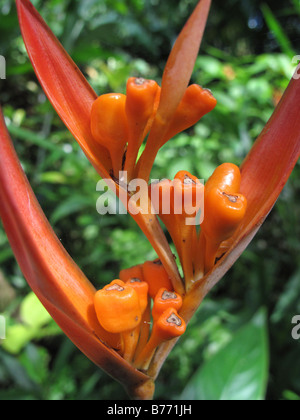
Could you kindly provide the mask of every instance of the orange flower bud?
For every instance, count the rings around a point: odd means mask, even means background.
[[[91,114],[91,130],[95,141],[108,149],[110,153],[113,166],[114,175],[118,177],[118,172],[122,170],[122,164],[125,151],[125,146],[128,140],[128,135],[129,135],[127,118],[125,109],[126,103],[126,96],[122,94],[111,94],[113,93],[100,96],[93,104]]]
[[[172,215],[174,212],[174,187],[172,181],[168,179],[164,179],[158,182],[154,182],[149,185],[149,195],[154,210],[156,214],[160,215],[162,220],[164,215]]]
[[[156,337],[156,341],[160,344],[160,343],[180,336],[184,333],[186,329],[186,325],[184,320],[179,316],[175,308],[170,307],[165,311],[163,313],[154,324],[152,332],[153,336]]]
[[[105,330],[115,333],[121,333],[132,330],[138,326],[141,321],[141,310],[138,295],[134,288],[125,283],[120,280],[115,280],[95,293],[94,302],[96,312],[99,322]]]
[[[153,207],[166,227],[172,239],[178,253],[184,273],[184,275],[188,282],[193,280],[193,247],[192,240],[195,235],[197,220],[196,216],[201,213],[202,214],[204,198],[204,186],[197,178],[186,171],[179,171],[172,182],[166,179],[150,185],[149,192]]]
[[[197,178],[186,171],[179,171],[176,175],[173,182],[174,188],[174,203],[175,207],[174,210],[175,214],[182,214],[183,218],[190,217],[195,217],[198,211],[203,204],[204,188],[203,184]],[[177,205],[180,208],[176,209]]]
[[[126,103],[126,113],[128,120],[130,129],[135,130],[137,126],[140,130],[141,127],[143,132],[144,131],[148,121],[151,116],[152,116],[155,105],[155,102],[159,88],[158,84],[152,80],[148,80],[141,78],[130,77],[127,82]]]
[[[144,279],[148,284],[149,288],[148,292],[150,297],[154,298],[157,293],[159,289],[163,287],[172,292],[173,288],[170,278],[167,273],[160,260],[158,259],[154,261],[146,261],[143,265],[143,269]]]
[[[213,110],[216,106],[217,102],[210,91],[199,86],[200,85],[193,84],[188,87],[181,101],[169,126],[169,128],[164,138],[162,145],[177,134],[189,128],[195,124],[206,114]]]
[[[217,167],[205,185],[205,196],[204,205],[205,211],[204,220],[201,226],[201,233],[196,252],[195,263],[195,270],[197,278],[212,268],[215,263],[219,248],[222,242],[228,240],[233,234],[244,217],[246,211],[247,203],[246,198],[239,193],[241,178],[240,170],[236,165],[229,163],[225,163]]]
[[[217,188],[214,188],[209,191],[205,198],[205,208],[206,216],[201,227],[207,239],[212,242],[220,244],[222,242],[228,239],[232,236],[237,227],[243,219],[246,211],[247,203],[246,198],[240,194],[232,194],[222,191]]]
[[[201,233],[205,238],[205,271],[207,272],[213,267],[218,249],[223,241],[228,240],[234,233],[238,226],[244,218],[247,206],[247,200],[242,194],[230,194],[217,188],[211,188],[205,197],[205,214],[204,221],[201,226],[202,231]]]
[[[119,274],[119,278],[124,282],[126,282],[130,279],[133,278],[137,278],[143,281],[143,265],[141,264],[125,269],[121,270]]]
[[[206,195],[211,189],[216,187],[223,191],[230,193],[238,193],[240,189],[241,178],[240,169],[236,165],[229,163],[224,163],[216,168],[214,172],[208,180],[205,185],[205,189]]]
[[[130,181],[133,176],[139,149],[145,137],[151,126],[158,106],[160,87],[155,81],[131,77],[127,83],[126,106],[126,113],[128,121],[129,129],[128,149],[126,155],[125,170],[128,171],[128,180]]]
[[[154,299],[152,311],[152,315],[154,322],[168,309],[171,307],[178,311],[181,309],[182,305],[182,297],[174,292],[171,292],[164,288],[161,288],[158,292]]]
[[[197,85],[191,85],[186,90],[175,112],[167,123],[164,116],[165,112],[162,112],[161,106],[167,110],[167,103],[163,98],[160,103],[158,112],[147,141],[146,147],[138,163],[138,177],[148,181],[155,157],[160,148],[170,139],[178,133],[190,127],[200,120],[200,118],[215,108],[217,102],[209,90],[204,89]]]
[[[142,281],[138,278],[132,278],[128,279],[126,283],[127,284],[133,288],[137,293],[138,294],[141,312],[143,314],[147,307],[148,303],[148,289],[149,287],[147,282],[143,281]]]
[[[141,353],[140,353],[135,362],[135,366],[140,369],[147,369],[155,351],[158,346],[164,342],[180,336],[184,333],[186,329],[186,325],[184,320],[179,316],[177,312],[174,308],[170,307],[165,311],[163,313],[154,323],[149,341]]]

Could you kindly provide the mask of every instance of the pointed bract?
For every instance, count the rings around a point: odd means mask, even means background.
[[[88,158],[100,175],[105,178],[109,178],[109,172],[111,165],[109,154],[105,148],[95,143],[91,133],[90,124],[90,116],[93,102],[97,99],[97,96],[77,66],[67,53],[41,17],[29,0],[16,0],[20,26],[26,48],[36,74],[43,89],[58,114],[62,120],[78,142]]]
[[[161,99],[157,113],[157,117],[164,121],[170,121],[176,110],[189,84],[199,50],[202,40],[211,4],[211,0],[201,0],[188,20],[177,39],[170,54],[163,74],[161,92]]]
[[[96,364],[120,382],[133,389],[143,383],[147,382],[149,378],[131,367],[128,363],[109,347],[118,348],[120,341],[119,334],[109,334],[102,328],[97,320],[93,302],[95,291],[93,286],[67,253],[46,219],[22,169],[5,126],[3,117],[1,112],[0,122],[0,216],[15,256],[28,283],[37,296],[56,322],[74,343]]]
[[[207,294],[217,284],[245,250],[259,229],[271,210],[279,196],[300,156],[300,128],[299,109],[297,105],[300,92],[300,79],[293,78],[268,123],[258,138],[241,166],[241,193],[247,197],[248,206],[245,218],[231,240],[231,245],[226,254],[207,275],[194,285],[184,299],[180,315],[188,322],[192,317]],[[156,354],[149,372],[153,377],[157,376],[161,367],[176,341],[162,345]]]
[[[146,148],[141,158],[140,167],[138,177],[144,179],[149,180],[151,170],[157,153],[162,144],[165,134],[179,104],[188,86],[199,50],[204,32],[211,3],[211,0],[201,0],[190,17],[177,39],[169,56],[163,75],[160,101],[156,116],[146,144]]]

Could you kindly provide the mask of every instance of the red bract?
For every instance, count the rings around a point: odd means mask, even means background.
[[[300,126],[299,111],[296,104],[300,93],[300,81],[293,77],[290,83],[272,116],[242,164],[241,169],[242,178],[241,183],[241,191],[247,198],[248,205],[245,218],[231,239],[231,244],[225,255],[201,281],[195,284],[184,300],[184,306],[181,313],[185,320],[189,321],[203,299],[216,283],[220,280],[236,261],[251,241],[265,220],[278,198],[300,156]],[[158,372],[165,358],[175,343],[171,342],[162,346],[153,363],[153,373]]]
[[[136,389],[142,384],[148,383],[149,377],[134,369],[112,349],[117,349],[120,343],[120,339],[118,335],[107,333],[100,325],[97,319],[94,307],[94,297],[96,290],[67,253],[56,236],[43,213],[22,169],[6,129],[2,116],[0,122],[0,193],[1,199],[0,214],[4,227],[18,263],[29,285],[57,323],[70,339],[95,363],[126,386],[131,393],[130,388]]]
[[[21,167],[6,129],[2,116],[0,122],[0,190],[1,194],[0,215],[16,258],[30,286],[55,320],[75,344],[94,362],[122,384],[134,398],[151,398],[154,390],[154,382],[165,359],[176,342],[175,338],[159,346],[146,374],[136,369],[119,355],[120,335],[106,332],[98,322],[93,304],[95,289],[65,251],[42,212]],[[166,238],[155,215],[149,211],[151,204],[148,199],[145,212],[132,215],[154,248],[170,279],[173,289],[183,297],[183,304],[179,314],[185,322],[189,321],[204,297],[223,276],[245,249],[271,210],[299,157],[300,151],[300,121],[296,104],[300,94],[300,80],[293,79],[270,120],[241,166],[241,192],[248,200],[246,215],[231,239],[230,244],[223,257],[201,280],[189,284],[189,288],[185,289]],[[108,149],[95,142],[90,127],[90,121],[92,106],[97,96],[84,77],[34,8],[29,0],[16,0],[21,30],[33,67],[44,90],[56,111],[80,145],[97,172],[104,178],[110,178],[112,165]],[[138,174],[148,182],[152,165],[159,148],[170,128],[170,124],[187,88],[202,38],[210,5],[210,0],[201,0],[175,43],[164,73],[160,99],[149,135],[145,151],[137,167]],[[116,181],[117,193],[125,203],[129,197]],[[211,110],[214,106],[213,99],[209,97]]]

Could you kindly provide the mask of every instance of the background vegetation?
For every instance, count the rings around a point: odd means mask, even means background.
[[[298,164],[275,207],[257,236],[239,260],[206,299],[189,326],[188,331],[173,351],[159,376],[155,398],[160,399],[300,399],[300,342],[291,339],[292,317],[300,312],[300,263],[299,259],[300,169]],[[299,52],[300,22],[300,0],[290,0],[286,2],[250,0],[214,0],[204,41],[193,75],[193,81],[211,89],[218,100],[218,107],[187,133],[177,136],[160,151],[153,173],[154,178],[173,177],[179,169],[185,169],[206,180],[217,165],[227,160],[240,164],[268,119],[286,86],[295,67],[291,60]],[[55,113],[38,84],[27,56],[19,30],[14,1],[0,0],[0,53],[7,59],[7,80],[1,81],[0,99],[9,129],[26,173],[42,207],[63,244],[91,281],[98,287],[118,276],[118,270],[156,257],[153,250],[129,216],[99,216],[95,208],[97,175]],[[159,80],[173,41],[196,4],[195,0],[34,0],[34,4],[81,68],[99,94],[111,91],[124,92],[127,78],[133,74]],[[41,307],[27,285],[16,263],[5,234],[0,224],[0,312],[7,319],[7,337],[0,345],[0,399],[127,399],[123,389],[82,355],[63,334]]]

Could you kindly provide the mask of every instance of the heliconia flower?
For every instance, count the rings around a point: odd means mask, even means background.
[[[226,189],[216,174],[205,195],[206,203],[215,203],[226,211],[221,215],[230,228],[223,230],[223,225],[212,219],[204,220],[202,227],[203,235],[197,238],[192,234],[187,238],[194,246],[194,252],[182,245],[178,246],[186,275],[185,282],[180,276],[166,237],[156,216],[150,210],[152,206],[149,198],[142,211],[132,215],[157,253],[159,259],[119,273],[121,280],[116,280],[99,294],[63,248],[45,217],[21,167],[5,126],[4,118],[0,116],[0,215],[16,258],[29,285],[60,327],[85,355],[122,384],[133,398],[149,399],[153,396],[155,380],[164,361],[204,297],[224,275],[251,241],[275,203],[300,155],[300,122],[297,102],[300,92],[300,81],[293,78],[274,113],[240,168],[240,178],[233,189]],[[104,178],[114,180],[119,198],[126,203],[130,196],[118,176],[118,169],[127,169],[131,178],[138,177],[148,182],[155,157],[160,147],[174,135],[194,124],[206,113],[213,109],[217,103],[210,92],[195,85],[188,86],[204,31],[211,1],[201,0],[180,34],[172,50],[163,75],[161,89],[155,82],[142,79],[129,79],[127,86],[127,95],[111,94],[98,97],[41,17],[28,0],[16,0],[21,30],[28,53],[37,76],[45,92],[56,111],[80,145],[97,172]],[[133,286],[133,282],[141,282],[154,299],[161,291],[161,286],[167,289],[162,299],[180,297],[180,305],[175,304],[156,316],[151,334],[149,330],[150,314],[150,298],[141,297]],[[101,304],[108,291],[113,306],[125,295],[127,304],[133,304],[129,330],[121,321],[117,326],[108,318],[112,308],[106,304],[106,312],[101,312]],[[180,173],[181,187],[194,181],[192,175]],[[145,151],[137,162],[138,149],[148,133]],[[207,258],[203,262],[197,253],[208,242]],[[134,358],[131,344],[136,342],[136,333],[141,335]],[[158,273],[164,283],[152,282],[150,273]],[[192,277],[194,263],[199,260],[199,276]],[[180,233],[174,231],[175,242],[179,243]],[[234,208],[227,212],[228,202]],[[222,242],[223,250],[216,260]],[[191,106],[195,98],[199,106]]]

